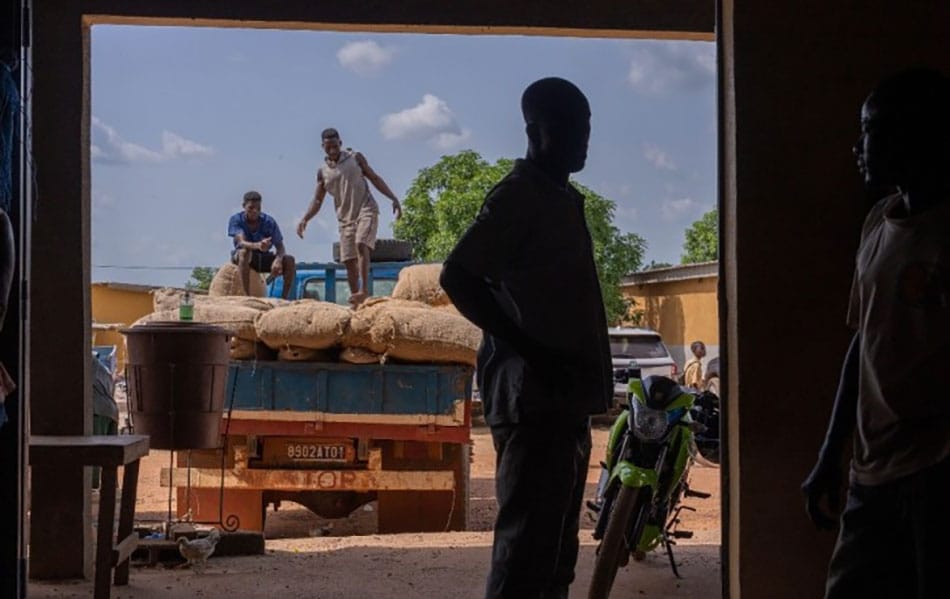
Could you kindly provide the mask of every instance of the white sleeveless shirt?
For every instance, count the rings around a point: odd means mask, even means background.
[[[325,160],[320,169],[324,186],[327,191],[333,198],[338,221],[341,226],[354,224],[365,209],[378,214],[378,206],[370,191],[368,183],[359,164],[356,159],[356,152],[349,149],[341,152],[338,161],[332,166]]]

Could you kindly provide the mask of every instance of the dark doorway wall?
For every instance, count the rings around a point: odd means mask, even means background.
[[[5,317],[0,326],[0,362],[19,385],[17,390],[5,397],[4,406],[7,422],[0,426],[0,597],[16,597],[24,590],[25,562],[22,520],[25,514],[24,467],[26,458],[23,441],[26,422],[23,409],[23,325],[24,307],[21,297],[23,274],[20,262],[24,255],[24,232],[26,217],[23,189],[23,122],[20,101],[9,102],[7,94],[11,91],[5,87],[0,92],[0,137],[11,142],[12,148],[0,145],[0,158],[4,163],[2,175],[11,177],[0,186],[0,206],[8,213],[14,233],[17,266],[10,295],[0,300],[7,303]],[[24,15],[21,0],[0,0],[0,74],[8,85],[12,82],[15,97],[22,96],[24,71],[17,66],[23,43]],[[7,67],[12,67],[9,79],[5,78]]]
[[[915,64],[928,64],[950,71],[947,35],[950,7],[946,2],[923,2],[782,0],[774,1],[722,0],[720,56],[724,65],[722,131],[725,294],[730,409],[729,558],[731,597],[775,598],[820,597],[833,536],[816,532],[805,518],[800,483],[813,464],[830,411],[839,368],[851,334],[844,323],[855,249],[867,203],[850,150],[858,135],[858,108],[876,80],[900,68]]]

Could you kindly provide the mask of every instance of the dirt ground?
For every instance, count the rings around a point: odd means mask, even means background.
[[[128,587],[114,587],[113,597],[152,599],[160,597],[241,598],[308,597],[324,599],[375,597],[381,598],[482,597],[490,559],[493,523],[496,511],[494,488],[494,452],[487,428],[473,428],[473,456],[469,530],[465,532],[377,535],[375,502],[344,519],[326,520],[295,504],[284,502],[279,512],[268,511],[266,526],[266,556],[212,557],[204,575],[183,568],[133,568]],[[683,579],[677,580],[672,574],[665,553],[653,552],[644,562],[630,564],[618,574],[613,596],[720,598],[720,566],[719,469],[696,466],[691,471],[691,487],[713,494],[710,499],[687,499],[685,503],[697,511],[683,513],[681,528],[695,532],[693,538],[679,540],[675,554]],[[159,470],[168,464],[168,451],[153,451],[141,464],[136,517],[141,520],[165,520],[168,492],[159,486]],[[582,513],[581,549],[571,597],[585,597],[596,547],[591,535],[592,521]],[[73,581],[62,583],[32,582],[29,589],[30,598],[91,597],[91,581]],[[607,427],[595,426],[587,498],[593,495],[607,438]]]

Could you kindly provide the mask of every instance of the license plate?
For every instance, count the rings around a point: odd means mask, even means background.
[[[316,440],[303,438],[283,439],[271,439],[264,440],[263,457],[264,464],[344,463],[355,461],[355,451],[352,441],[339,439]]]
[[[299,461],[346,461],[346,445],[338,444],[329,445],[325,444],[303,443],[288,443],[286,446],[286,455],[288,459]]]

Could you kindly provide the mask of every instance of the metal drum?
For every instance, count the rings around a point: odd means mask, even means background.
[[[228,333],[220,327],[205,324],[173,321],[169,322],[154,322],[120,331],[126,336],[128,355],[127,387],[129,404],[136,433],[150,435],[150,448],[171,450],[216,448],[220,446],[220,431],[229,363]]]

